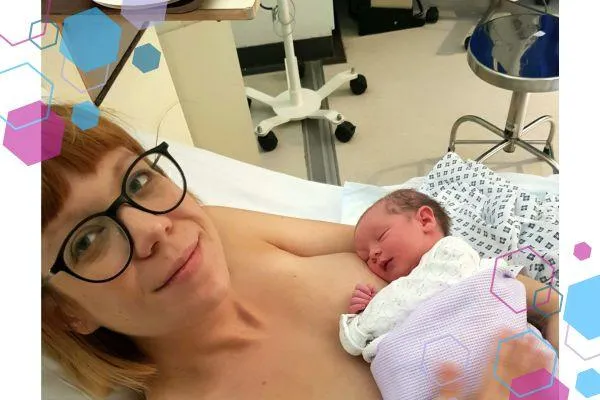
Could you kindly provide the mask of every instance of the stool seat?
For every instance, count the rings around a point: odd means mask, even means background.
[[[512,91],[529,93],[536,92],[549,92],[558,90],[559,74],[559,55],[558,46],[559,39],[559,17],[547,14],[519,14],[496,18],[478,26],[473,33],[470,40],[467,58],[469,66],[475,74],[483,80],[495,86]]]

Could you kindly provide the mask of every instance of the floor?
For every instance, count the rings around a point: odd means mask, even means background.
[[[456,119],[465,114],[478,115],[503,128],[508,110],[511,93],[488,84],[473,74],[466,62],[466,54],[462,46],[464,37],[474,25],[474,20],[467,18],[458,19],[455,13],[442,11],[440,19],[437,23],[425,27],[359,37],[351,19],[341,15],[343,40],[349,64],[341,64],[324,67],[325,77],[330,78],[336,73],[352,66],[367,77],[369,87],[366,93],[355,97],[348,88],[342,88],[329,97],[329,108],[337,110],[357,126],[357,133],[349,143],[335,143],[341,182],[350,181],[382,185],[401,183],[412,177],[425,175],[446,152],[451,127]],[[295,122],[276,129],[279,145],[275,151],[261,154],[263,167],[300,177],[307,178],[301,122]],[[499,152],[485,163],[494,170],[505,172],[520,172],[545,176],[552,173],[551,168],[518,148],[514,153]],[[548,113],[558,119],[558,93],[531,94],[526,121]],[[275,95],[285,89],[285,76],[282,71],[245,77],[247,85]],[[461,126],[458,137],[466,139],[494,139],[493,135],[472,124]],[[487,145],[458,145],[456,152],[464,158],[475,158],[486,149]],[[271,115],[271,111],[259,104],[252,104],[252,115],[255,123]],[[547,124],[530,133],[531,139],[546,139]],[[558,135],[554,139],[555,157],[559,158]]]

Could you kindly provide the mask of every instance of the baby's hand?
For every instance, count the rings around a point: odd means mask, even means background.
[[[357,314],[364,310],[375,295],[376,294],[376,290],[374,286],[370,284],[365,285],[361,284],[357,284],[352,295],[349,308],[349,314]]]

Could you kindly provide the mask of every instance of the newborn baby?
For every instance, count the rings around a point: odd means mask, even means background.
[[[371,362],[377,353],[377,346],[387,333],[400,324],[414,311],[417,306],[437,293],[462,281],[485,269],[489,269],[491,275],[495,260],[487,259],[481,260],[477,252],[460,238],[449,236],[450,220],[441,206],[434,200],[414,190],[403,189],[392,193],[377,202],[362,215],[357,224],[355,234],[355,245],[358,256],[367,263],[368,269],[390,284],[376,295],[374,287],[358,284],[353,294],[348,314],[342,315],[340,319],[340,340],[345,350],[352,355],[362,355],[366,361]],[[499,262],[496,269],[513,278],[519,274],[520,267],[510,266],[504,262]],[[556,347],[558,324],[553,322],[546,332],[551,343]],[[529,299],[540,286],[525,285]]]

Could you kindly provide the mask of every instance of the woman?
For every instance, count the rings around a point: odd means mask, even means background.
[[[366,362],[347,356],[337,341],[337,320],[347,307],[348,295],[357,280],[381,288],[385,283],[371,273],[353,253],[353,230],[350,226],[288,218],[227,208],[204,206],[187,190],[182,172],[163,144],[141,156],[143,149],[119,126],[102,117],[98,126],[83,133],[70,122],[71,107],[55,106],[51,109],[65,120],[66,128],[61,155],[42,163],[42,266],[43,348],[65,368],[88,394],[101,397],[118,385],[144,392],[148,399],[380,399]]]

